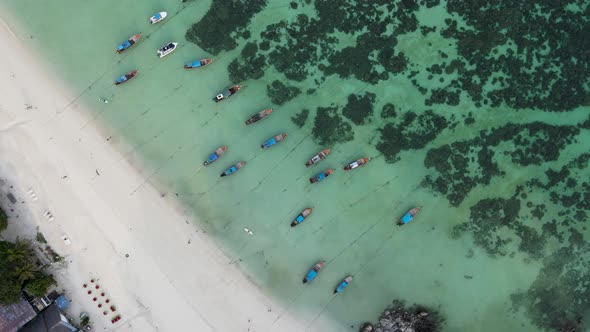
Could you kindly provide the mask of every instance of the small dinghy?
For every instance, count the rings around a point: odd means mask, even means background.
[[[312,212],[312,208],[306,208],[295,218],[291,224],[291,227],[294,227],[303,222]]]
[[[159,58],[162,58],[171,53],[177,48],[178,43],[174,42],[170,42],[172,43],[169,43],[164,46],[157,51],[157,54]]]
[[[355,169],[359,167],[364,165],[370,161],[370,158],[366,158],[361,158],[354,161],[345,166],[344,169],[345,171]]]
[[[303,280],[303,283],[309,283],[318,275],[320,271],[324,266],[325,262],[324,261],[320,261],[314,265],[309,271]]]
[[[421,208],[422,207],[415,207],[409,211],[402,217],[398,223],[399,226],[404,225],[408,223],[413,220],[416,215],[420,212]]]
[[[341,293],[349,284],[352,281],[353,277],[351,276],[347,276],[347,277],[342,280],[342,281],[337,287],[334,291],[334,294],[339,293]]]
[[[221,146],[213,152],[203,164],[204,164],[204,166],[208,165],[214,162],[220,158],[227,150],[228,149],[227,146]]]
[[[159,12],[150,17],[149,22],[151,24],[155,24],[165,19],[167,15],[167,12]]]
[[[139,70],[134,70],[117,78],[114,84],[117,85],[119,85],[126,82],[130,80],[137,75],[138,71]]]
[[[310,183],[314,183],[322,181],[334,172],[334,169],[328,169],[324,171],[309,179],[310,181]]]
[[[239,85],[235,85],[226,89],[217,95],[213,100],[216,102],[226,99],[230,97],[239,91],[239,90],[243,87]]]
[[[273,110],[271,109],[266,109],[257,113],[251,117],[245,122],[247,126],[248,125],[257,122],[265,118],[273,112]]]
[[[233,165],[220,174],[220,177],[223,177],[228,176],[233,174],[246,165],[246,163],[245,161],[241,161]]]
[[[119,45],[118,45],[117,49],[117,53],[121,53],[128,49],[132,46],[137,43],[141,36],[141,33],[139,33],[132,36],[126,41]]]
[[[326,158],[326,156],[330,153],[330,149],[325,149],[319,152],[308,161],[306,162],[305,166],[308,167],[314,165],[322,160]]]
[[[278,135],[271,138],[264,142],[261,146],[261,148],[268,148],[284,140],[287,136],[286,132],[282,134]]]
[[[211,59],[200,59],[202,60],[197,60],[190,63],[184,65],[184,68],[187,69],[201,68],[208,65],[212,63],[214,61]]]

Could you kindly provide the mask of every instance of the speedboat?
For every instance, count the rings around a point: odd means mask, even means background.
[[[351,276],[347,276],[347,277],[342,280],[342,281],[337,287],[334,291],[334,294],[339,293],[341,293],[349,284],[352,281],[353,277]]]
[[[245,122],[247,126],[248,125],[257,122],[265,118],[273,112],[273,109],[266,109],[257,113],[251,117]]]
[[[117,78],[114,84],[117,85],[124,83],[136,76],[138,72],[138,70],[134,70]]]
[[[370,158],[366,157],[365,158],[361,158],[354,161],[345,166],[344,169],[345,171],[354,169],[364,165],[370,161]]]
[[[311,268],[303,280],[303,283],[309,283],[318,275],[320,271],[324,266],[325,262],[323,261],[319,261]]]
[[[312,212],[312,208],[306,208],[295,218],[291,224],[291,227],[294,227],[299,224],[303,222]]]
[[[235,85],[226,89],[217,95],[212,99],[216,102],[226,99],[230,97],[239,91],[242,87],[241,85]]]
[[[326,158],[330,151],[330,149],[325,149],[319,152],[308,161],[306,162],[305,166],[308,167],[317,163]]]
[[[137,43],[141,36],[141,32],[130,37],[129,38],[129,39],[124,42],[117,47],[117,53],[121,53],[126,50],[130,48],[132,46]]]
[[[271,138],[264,142],[261,146],[261,148],[268,148],[284,140],[287,136],[286,132],[282,134],[278,135]]]
[[[190,63],[184,65],[184,68],[187,69],[201,68],[208,65],[214,61],[211,59],[209,59],[205,58],[207,59],[202,59],[194,61]]]
[[[171,53],[177,48],[178,43],[174,42],[170,42],[172,43],[169,43],[164,46],[157,51],[157,54],[159,58],[162,58]]]
[[[404,225],[408,223],[413,220],[416,215],[420,212],[421,208],[422,207],[415,207],[409,211],[402,217],[398,223],[399,226]]]
[[[328,169],[324,171],[309,179],[310,181],[310,183],[314,183],[322,181],[334,172],[334,169]]]
[[[151,24],[155,24],[165,19],[167,15],[167,12],[159,12],[150,17],[149,22]]]
[[[221,146],[212,153],[204,163],[205,166],[210,164],[219,159],[227,150],[227,146]]]
[[[220,174],[220,177],[223,177],[228,176],[233,174],[246,165],[246,163],[245,161],[241,161],[233,165]]]

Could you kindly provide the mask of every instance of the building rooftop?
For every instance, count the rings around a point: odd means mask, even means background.
[[[30,304],[25,300],[21,298],[20,302],[14,304],[8,305],[0,305],[0,332],[15,332],[21,327],[31,320],[36,314],[36,313]]]

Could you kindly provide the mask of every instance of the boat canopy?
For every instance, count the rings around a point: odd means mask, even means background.
[[[410,214],[411,213],[406,213],[401,219],[401,221],[405,224],[409,223],[413,218]]]
[[[317,275],[318,273],[313,269],[309,271],[306,277],[307,280],[310,281],[314,279]]]
[[[296,221],[300,223],[301,222],[305,219],[304,218],[301,214],[297,216]]]
[[[209,157],[208,160],[211,161],[215,161],[218,157],[216,153],[212,153]]]

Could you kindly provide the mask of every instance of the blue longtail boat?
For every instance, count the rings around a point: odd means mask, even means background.
[[[413,220],[416,215],[420,212],[421,208],[422,207],[415,207],[409,211],[399,220],[398,225],[404,225],[408,223]]]
[[[134,70],[117,78],[114,84],[117,85],[124,83],[130,80],[137,75],[138,71],[139,70]]]
[[[324,261],[320,261],[314,265],[309,271],[303,280],[303,283],[309,283],[318,275],[320,271],[324,266],[325,262]]]
[[[278,135],[271,138],[264,142],[261,146],[261,148],[268,148],[284,140],[287,136],[286,132],[282,134]]]
[[[141,33],[139,33],[132,36],[126,41],[119,45],[118,45],[117,49],[117,53],[121,53],[128,49],[132,46],[137,43],[141,36]]]
[[[246,165],[246,163],[245,161],[241,161],[233,165],[220,174],[220,177],[223,177],[228,176],[233,174]]]
[[[339,293],[341,293],[349,284],[352,280],[353,279],[352,276],[347,276],[346,278],[342,280],[342,281],[337,287],[334,291],[334,294]]]
[[[190,63],[184,65],[184,68],[187,69],[201,68],[208,65],[214,61],[211,59],[200,59],[202,60],[197,60]]]
[[[227,150],[228,149],[227,146],[221,146],[212,153],[207,159],[204,163],[205,166],[210,164],[214,162],[220,158]]]

